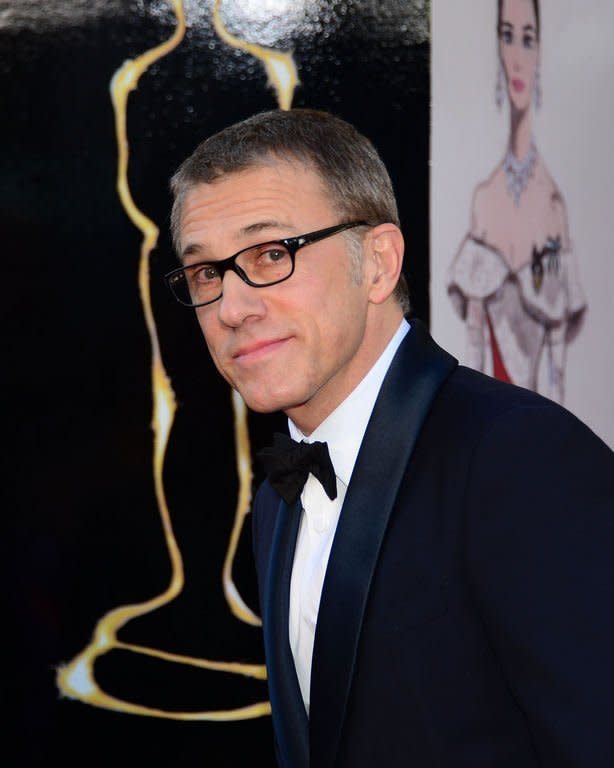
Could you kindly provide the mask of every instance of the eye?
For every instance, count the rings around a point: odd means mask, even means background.
[[[267,249],[261,253],[259,258],[265,262],[273,263],[277,263],[282,260],[288,256],[288,252],[284,248],[275,247]]]
[[[204,283],[213,281],[219,278],[219,273],[216,267],[210,264],[205,264],[198,267],[192,272],[191,279],[193,282],[200,283]]]
[[[278,280],[290,274],[292,262],[289,252],[282,242],[270,242],[255,246],[241,253],[236,264],[253,280],[257,283],[267,283]]]
[[[280,243],[275,242],[256,247],[245,254],[248,268],[263,269],[276,266],[289,259],[289,251]]]
[[[535,39],[533,35],[529,33],[528,33],[523,36],[523,47],[530,50],[534,48],[535,43]]]
[[[513,43],[513,35],[512,31],[508,28],[503,28],[500,32],[500,37],[502,42],[508,45]]]

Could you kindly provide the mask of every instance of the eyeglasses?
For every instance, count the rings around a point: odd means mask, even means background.
[[[356,221],[337,225],[302,235],[258,244],[244,248],[229,258],[214,262],[201,262],[178,268],[165,274],[164,279],[178,302],[188,307],[198,307],[207,305],[221,298],[223,290],[223,279],[226,272],[231,269],[247,284],[255,288],[270,286],[287,280],[294,273],[296,253],[299,249],[351,228],[368,225],[363,221]]]

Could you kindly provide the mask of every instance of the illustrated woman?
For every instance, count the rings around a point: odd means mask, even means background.
[[[467,363],[498,378],[538,391],[559,402],[563,402],[566,346],[579,330],[586,306],[570,244],[566,209],[561,193],[542,161],[533,136],[532,106],[540,107],[541,95],[539,75],[540,51],[540,17],[538,0],[498,0],[498,18],[497,22],[499,65],[495,100],[500,108],[507,94],[510,110],[510,133],[506,155],[488,178],[477,187],[474,194],[470,229],[451,265],[448,277],[448,293],[467,326]]]

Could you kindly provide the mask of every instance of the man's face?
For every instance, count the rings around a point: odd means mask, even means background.
[[[208,347],[218,370],[234,389],[238,390],[249,407],[260,412],[283,410],[306,431],[310,431],[350,393],[372,364],[369,336],[369,301],[366,281],[359,285],[351,278],[350,256],[344,235],[338,234],[297,251],[295,272],[287,281],[261,289],[247,285],[232,270],[225,273],[221,300],[195,310]],[[188,192],[183,207],[180,226],[181,253],[184,264],[225,259],[248,245],[303,234],[339,223],[318,175],[303,165],[280,162],[225,175],[211,184],[200,184]]]

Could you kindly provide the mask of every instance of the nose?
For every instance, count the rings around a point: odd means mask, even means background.
[[[223,324],[230,327],[237,327],[250,318],[260,318],[265,314],[266,310],[262,294],[262,290],[249,285],[242,280],[238,275],[229,269],[224,275],[222,284],[223,292],[217,303],[218,317]]]
[[[519,42],[512,46],[512,69],[517,72],[521,68],[522,48],[522,44],[523,43]]]

